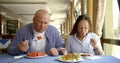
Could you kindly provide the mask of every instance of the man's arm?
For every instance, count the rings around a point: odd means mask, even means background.
[[[17,49],[17,44],[18,46],[19,42],[22,42],[22,35],[20,30],[18,30],[13,39],[11,43],[7,48],[8,54],[11,55],[17,55],[24,54],[21,52]]]
[[[47,30],[46,31],[46,35],[48,39],[49,42],[46,42],[50,44],[50,49],[48,51],[50,52],[51,51],[52,53],[56,53],[53,51],[57,50],[59,53],[60,48],[62,47],[63,48],[64,47],[64,43],[62,39],[59,34],[58,30],[54,27],[53,26],[49,26]],[[57,55],[57,51],[56,54],[55,55]],[[53,55],[55,54],[51,54]],[[48,48],[48,47],[47,46],[47,48]]]

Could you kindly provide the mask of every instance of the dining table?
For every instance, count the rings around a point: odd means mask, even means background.
[[[60,56],[47,56],[39,58],[29,58],[22,56],[24,57],[20,57],[19,55],[20,58],[14,58],[18,56],[16,56],[13,56],[6,54],[0,54],[0,63],[69,63],[69,62],[65,62],[57,60]],[[103,56],[92,56],[94,57],[98,57],[95,59],[83,58],[83,60],[75,63],[120,63],[120,59],[113,56],[109,56],[105,55]],[[72,63],[73,63],[75,62],[70,62]]]

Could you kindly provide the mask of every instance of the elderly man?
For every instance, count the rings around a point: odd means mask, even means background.
[[[50,14],[48,13],[49,12],[43,9],[38,10],[35,14],[35,15],[33,19],[33,23],[28,24],[18,30],[15,35],[14,38],[11,43],[8,47],[7,50],[8,50],[8,54],[12,55],[16,55],[25,54],[29,52],[37,51],[39,52],[43,51],[41,52],[45,51],[46,53],[54,56],[59,55],[59,51],[60,52],[63,54],[67,53],[66,52],[66,51],[63,47],[62,39],[60,38],[59,33],[56,28],[50,25],[49,24],[50,18]]]

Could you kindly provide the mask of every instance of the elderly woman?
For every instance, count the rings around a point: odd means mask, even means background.
[[[72,31],[67,39],[66,44],[66,46],[65,46],[69,54],[70,53],[85,53],[99,55],[103,55],[104,53],[102,49],[100,40],[98,36],[94,33],[90,32],[90,26],[91,26],[90,22],[90,18],[86,15],[80,15],[77,19],[72,30]]]

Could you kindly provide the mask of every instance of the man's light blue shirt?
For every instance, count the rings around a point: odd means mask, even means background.
[[[34,32],[33,23],[31,23],[25,26],[20,28],[16,33],[11,43],[8,47],[7,50],[8,50],[8,54],[13,55],[18,55],[27,53],[30,49],[26,52],[24,52],[24,53],[19,51],[17,48],[17,46],[19,42],[23,42],[25,40],[29,40],[29,47],[30,47],[33,41],[34,36]],[[53,26],[49,25],[47,29],[45,31],[46,41],[45,50],[45,51],[47,54],[50,49],[55,47],[56,48],[63,47],[63,42],[61,41],[63,41],[59,35],[59,33],[57,29]]]

